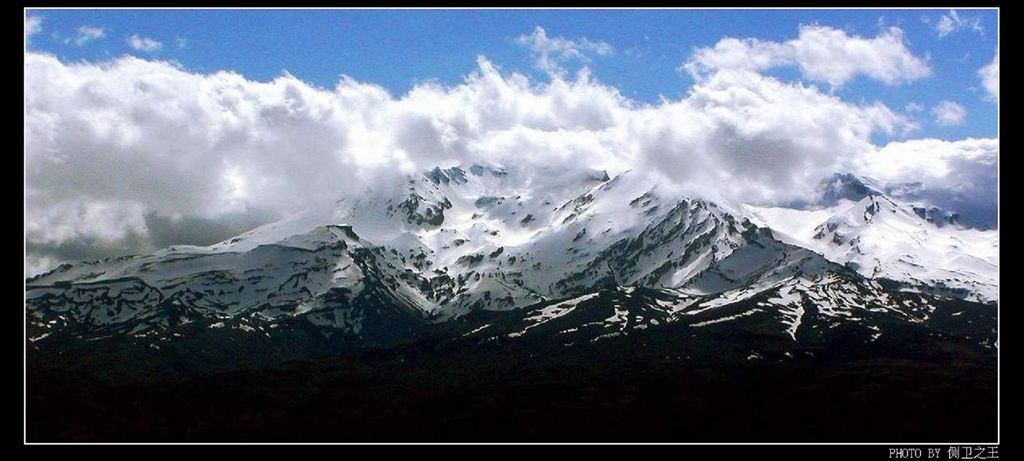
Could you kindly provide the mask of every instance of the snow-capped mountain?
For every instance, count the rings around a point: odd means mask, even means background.
[[[94,338],[122,335],[153,341],[173,340],[175,329],[189,326],[269,337],[300,329],[365,345],[382,344],[411,337],[431,324],[451,323],[467,327],[456,335],[512,339],[550,330],[572,342],[596,340],[659,324],[681,322],[694,327],[761,317],[781,336],[795,342],[806,336],[808,322],[824,331],[844,323],[859,323],[870,341],[881,330],[877,318],[924,322],[944,298],[991,302],[998,297],[998,235],[961,228],[939,211],[898,203],[860,178],[839,175],[827,185],[818,206],[795,209],[724,205],[668,191],[638,175],[626,173],[610,178],[604,171],[545,172],[563,177],[539,187],[523,172],[501,166],[476,164],[433,169],[394,187],[387,185],[338,201],[334,209],[321,213],[305,212],[207,247],[175,246],[151,254],[64,265],[26,282],[30,340],[34,343],[59,335]],[[515,312],[502,328],[466,320],[498,311]]]
[[[955,214],[934,208],[902,203],[882,192],[868,180],[851,175],[836,175],[824,184],[820,208],[803,209],[744,207],[758,224],[771,228],[781,240],[815,251],[831,261],[849,266],[868,278],[884,278],[916,285],[923,290],[944,293],[979,301],[993,301],[998,299],[998,232],[964,228],[957,224]]]

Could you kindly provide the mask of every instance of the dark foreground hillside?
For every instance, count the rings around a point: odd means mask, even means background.
[[[164,350],[104,341],[106,352],[42,358],[28,355],[28,441],[500,441],[801,442],[906,442],[993,441],[996,437],[996,352],[967,339],[940,335],[925,327],[910,326],[870,345],[839,339],[824,345],[777,348],[769,335],[732,326],[703,330],[699,336],[681,326],[670,325],[633,335],[569,347],[545,339],[523,342],[436,341],[427,339],[391,349],[296,360],[244,370],[191,372],[188,363],[161,363],[162,369],[181,372],[148,374],[157,363],[185,360]],[[123,370],[138,369],[138,376],[126,378]]]

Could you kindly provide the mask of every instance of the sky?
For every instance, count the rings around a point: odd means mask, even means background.
[[[444,163],[478,161],[572,168],[582,164],[615,172],[636,168],[699,193],[745,203],[784,204],[804,199],[823,176],[846,170],[869,176],[921,200],[963,213],[971,226],[994,228],[998,116],[998,15],[993,10],[30,10],[26,14],[26,272],[39,272],[64,261],[146,251],[177,243],[213,243],[311,204],[329,203],[368,184]]]
[[[332,88],[343,74],[382,86],[395,95],[404,94],[419,82],[432,81],[455,84],[476,67],[476,56],[484,55],[506,70],[544,80],[546,73],[534,65],[536,59],[515,39],[541,26],[549,37],[584,38],[609,44],[614,50],[609,54],[569,60],[565,67],[575,71],[582,63],[591,68],[596,78],[619,89],[627,97],[649,103],[684,96],[694,79],[678,69],[694,47],[712,46],[723,37],[755,38],[780,42],[796,38],[800,25],[821,24],[870,38],[891,27],[901,28],[911,53],[927,60],[933,75],[909,85],[891,86],[869,79],[857,79],[836,90],[845,100],[881,100],[894,109],[916,103],[930,109],[944,101],[956,102],[971,115],[959,123],[940,123],[933,117],[922,117],[922,135],[947,139],[996,136],[995,106],[986,102],[984,88],[967,69],[978,69],[991,61],[997,49],[997,14],[996,10],[961,10],[952,17],[949,10],[371,10],[42,10],[29,14],[43,19],[46,31],[32,38],[29,49],[52,53],[64,61],[105,61],[125,54],[173,61],[196,73],[231,69],[255,81],[268,81],[286,72],[322,88]],[[95,38],[81,32],[82,26],[103,32]],[[785,78],[794,76],[783,69],[777,69]],[[141,45],[152,39],[153,50]]]

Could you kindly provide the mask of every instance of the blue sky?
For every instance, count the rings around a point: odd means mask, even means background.
[[[342,74],[386,87],[393,95],[401,95],[422,80],[456,84],[476,68],[476,56],[485,55],[505,72],[516,71],[543,83],[550,77],[534,65],[534,56],[515,39],[542,26],[549,37],[607,42],[615,52],[590,58],[586,63],[595,78],[639,102],[656,103],[661,95],[673,100],[684,96],[695,81],[679,69],[697,47],[710,47],[724,37],[749,38],[780,42],[797,38],[800,25],[818,24],[870,39],[892,25],[901,28],[911,53],[928,61],[930,76],[896,86],[860,76],[831,91],[844,100],[858,103],[880,101],[900,113],[912,102],[924,109],[914,114],[921,128],[909,136],[939,138],[996,137],[996,106],[981,87],[976,71],[992,60],[997,48],[997,12],[993,10],[959,10],[958,17],[965,24],[941,38],[936,26],[947,10],[621,10],[608,11],[542,10],[115,10],[30,10],[28,15],[42,18],[42,32],[31,36],[28,49],[52,53],[64,61],[104,61],[127,54],[174,61],[194,72],[233,70],[253,80],[266,81],[287,72],[314,85],[331,89]],[[954,101],[968,112],[959,126],[941,126],[929,112],[941,101]],[[132,35],[153,41],[135,44],[160,43],[159,49],[145,51],[133,48],[128,41]],[[800,77],[795,69],[783,67],[766,72],[788,81]],[[83,40],[82,26],[102,29],[102,36]],[[584,64],[576,59],[563,64],[570,74]],[[829,92],[828,84],[814,83]]]

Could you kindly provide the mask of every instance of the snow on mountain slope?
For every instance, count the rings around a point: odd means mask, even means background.
[[[785,330],[794,336],[808,307],[787,302],[795,298],[815,300],[812,285],[842,275],[850,291],[883,290],[850,274],[921,284],[928,292],[984,300],[997,299],[998,233],[967,230],[941,218],[943,214],[899,204],[858,178],[843,176],[823,193],[822,208],[801,210],[718,204],[668,191],[629,171],[610,179],[602,170],[546,171],[559,179],[539,184],[527,173],[493,164],[435,168],[397,185],[384,185],[338,201],[333,209],[300,213],[208,247],[175,246],[150,254],[65,265],[27,281],[26,300],[32,321],[45,333],[66,325],[106,333],[126,332],[137,335],[201,319],[256,332],[289,318],[362,338],[397,337],[427,322],[440,322],[481,310],[497,311],[546,305],[549,301],[585,297],[604,289],[642,287],[692,301],[702,313],[775,292]],[[557,305],[535,314],[537,319],[557,318],[569,313]],[[842,297],[835,310],[855,305],[855,299]],[[811,285],[783,289],[799,280]]]
[[[834,199],[824,208],[803,210],[746,206],[745,211],[759,224],[773,229],[781,240],[818,252],[831,261],[846,265],[871,278],[884,278],[921,285],[923,289],[952,294],[979,301],[998,300],[998,232],[969,229],[957,225],[941,212],[898,202],[861,179],[847,176],[839,183],[855,182],[855,187],[843,186],[844,191],[856,193],[825,194]]]
[[[268,319],[300,315],[315,324],[332,325],[358,334],[362,327],[352,313],[368,301],[370,294],[423,317],[448,317],[480,308],[502,309],[531,304],[544,299],[524,281],[523,271],[514,269],[516,258],[503,250],[530,241],[555,211],[547,206],[575,193],[572,188],[530,189],[530,184],[511,177],[504,168],[473,165],[468,172],[459,168],[435,169],[422,176],[410,178],[406,187],[381,189],[339,202],[337,208],[326,213],[302,213],[207,247],[175,246],[151,254],[64,265],[26,282],[26,302],[39,320],[127,329],[135,333],[203,317],[223,318],[255,314]],[[602,172],[588,172],[568,180],[582,191],[608,179]]]
[[[409,286],[421,281],[404,278],[400,259],[378,247],[367,246],[348,226],[319,226],[309,232],[288,237],[274,244],[261,245],[244,252],[218,252],[208,249],[169,249],[153,254],[62,266],[52,272],[27,280],[26,301],[31,308],[30,317],[49,325],[80,325],[114,333],[145,334],[155,329],[188,323],[200,319],[228,319],[255,315],[264,320],[301,316],[316,325],[330,325],[359,335],[363,329],[388,329],[394,326],[365,326],[363,320],[371,316],[384,323],[414,324],[420,313],[414,307],[429,303],[418,290]]]
[[[532,190],[512,173],[500,170],[451,168],[431,170],[424,178],[410,183],[409,194],[418,203],[444,204],[432,212],[410,207],[396,216],[403,221],[392,224],[403,232],[394,237],[387,236],[387,246],[418,262],[408,269],[428,277],[428,271],[455,279],[455,297],[442,301],[436,310],[441,317],[457,316],[476,309],[508,309],[580,293],[605,285],[634,285],[680,288],[702,293],[716,293],[791,274],[805,259],[814,259],[812,253],[778,242],[771,234],[713,203],[680,197],[659,189],[640,176],[627,173],[610,178],[599,171],[571,178],[555,190]],[[440,216],[430,223],[421,216]],[[356,218],[355,229],[361,232]]]
[[[691,334],[684,334],[676,340],[708,330],[750,331],[771,339],[757,342],[758,347],[778,347],[777,355],[787,350],[787,345],[815,346],[844,337],[863,344],[879,342],[906,324],[941,323],[952,316],[961,315],[964,309],[980,306],[960,301],[948,302],[930,295],[890,291],[877,282],[865,282],[854,274],[829,273],[821,275],[794,276],[758,290],[740,289],[731,292],[708,295],[694,295],[671,289],[656,289],[641,287],[610,287],[572,298],[543,303],[501,315],[476,312],[460,319],[466,332],[462,336],[489,342],[536,340],[566,345],[596,343],[664,327],[686,328]],[[971,330],[982,347],[994,348],[994,330]],[[753,342],[736,342],[747,354]]]

